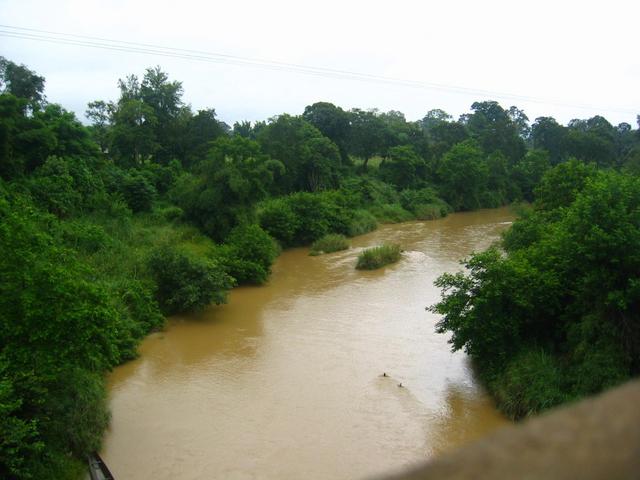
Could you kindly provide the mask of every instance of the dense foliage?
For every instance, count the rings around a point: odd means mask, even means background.
[[[503,245],[506,255],[494,247],[465,261],[466,273],[444,274],[436,284],[443,288],[443,300],[430,309],[444,315],[438,326],[439,332],[451,331],[453,349],[463,349],[472,356],[480,373],[506,413],[515,418],[531,414],[569,400],[598,392],[640,372],[640,178],[609,171],[599,172],[576,161],[558,165],[546,174],[536,192],[537,197],[534,209],[519,220],[505,235]]]
[[[85,454],[97,448],[108,420],[103,377],[106,371],[135,355],[138,340],[164,323],[164,314],[186,312],[224,301],[231,285],[265,283],[280,247],[307,245],[328,235],[355,236],[375,229],[378,223],[443,217],[451,211],[496,206],[537,196],[536,209],[512,229],[503,242],[509,257],[492,250],[469,261],[470,275],[445,277],[440,284],[455,292],[438,307],[446,315],[440,328],[456,330],[454,341],[477,358],[494,390],[518,414],[603,388],[637,371],[637,243],[636,176],[640,171],[640,135],[628,124],[613,126],[600,116],[563,125],[546,116],[530,124],[523,111],[491,101],[477,102],[459,120],[436,108],[414,123],[398,111],[347,110],[323,101],[307,107],[301,116],[283,114],[262,122],[236,122],[232,128],[217,119],[213,108],[195,112],[183,100],[182,84],[157,67],[119,80],[119,98],[113,101],[96,100],[87,106],[88,127],[61,106],[47,102],[44,92],[45,79],[27,68],[0,57],[0,418],[0,478],[78,478]],[[455,312],[456,301],[477,298],[477,308]],[[494,319],[476,324],[475,317],[493,305]],[[600,173],[612,168],[625,174]]]

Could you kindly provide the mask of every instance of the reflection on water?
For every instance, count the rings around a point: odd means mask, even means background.
[[[505,422],[476,383],[463,353],[451,354],[446,336],[434,334],[435,317],[423,309],[440,297],[432,282],[443,272],[459,269],[458,260],[494,241],[513,217],[507,209],[499,209],[452,215],[444,220],[383,226],[379,230],[353,240],[350,250],[311,258],[306,248],[287,251],[278,259],[268,286],[235,288],[227,305],[211,308],[196,316],[172,318],[166,331],[149,336],[140,347],[140,358],[117,369],[109,378],[112,423],[102,454],[117,478],[148,479],[239,479],[358,478],[410,465],[483,434]],[[358,250],[387,240],[400,243],[405,251],[400,263],[367,273],[354,270]]]

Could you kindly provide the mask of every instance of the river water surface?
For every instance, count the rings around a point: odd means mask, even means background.
[[[356,479],[401,469],[482,435],[506,423],[475,380],[464,353],[451,354],[447,336],[433,333],[437,317],[424,310],[441,295],[432,283],[442,272],[459,270],[458,260],[493,243],[514,217],[507,208],[454,214],[441,220],[380,226],[377,231],[352,239],[351,250],[311,258],[307,249],[287,250],[277,259],[268,285],[233,289],[227,305],[211,307],[197,316],[171,318],[164,332],[153,334],[142,343],[139,358],[116,369],[109,378],[110,404],[113,416],[102,454],[117,479],[271,479]],[[353,269],[359,250],[384,241],[399,242],[405,251],[400,262],[377,271],[364,272]]]

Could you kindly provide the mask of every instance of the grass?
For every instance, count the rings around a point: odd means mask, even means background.
[[[362,251],[358,257],[356,269],[367,270],[373,270],[389,264],[397,262],[401,256],[401,249],[399,244],[385,243],[384,244]]]
[[[413,220],[415,219],[414,214],[404,209],[401,205],[396,203],[397,204],[385,204],[372,206],[369,210],[381,223],[398,223]]]
[[[311,245],[310,255],[319,255],[323,253],[329,253],[342,250],[345,250],[349,248],[349,243],[344,235],[336,234],[327,234],[316,241]]]
[[[349,230],[348,234],[352,237],[364,234],[374,230],[377,228],[377,221],[375,216],[367,210],[359,209],[354,211],[353,217],[349,226]]]

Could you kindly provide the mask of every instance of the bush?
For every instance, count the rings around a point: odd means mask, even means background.
[[[259,284],[266,282],[270,273],[270,267],[280,251],[273,238],[257,224],[236,227],[227,238],[226,244],[219,250],[221,261],[228,274],[235,278],[238,284],[250,283]]]
[[[445,201],[438,197],[437,192],[432,188],[422,188],[424,189],[412,190],[411,189],[403,190],[400,194],[400,203],[403,208],[413,213],[418,220],[430,220],[445,217],[452,209]]]
[[[398,194],[392,186],[377,179],[367,176],[344,178],[340,191],[345,195],[353,199],[354,207],[368,208],[372,206],[394,203],[398,202]]]
[[[225,303],[227,292],[233,285],[233,281],[224,271],[221,267],[212,261],[190,256],[174,248],[166,246],[158,249],[152,254],[149,260],[149,267],[157,285],[156,294],[161,307],[168,314],[200,310],[213,302],[217,304]]]
[[[293,210],[288,201],[284,198],[277,198],[264,203],[258,213],[259,224],[264,230],[279,241],[284,246],[290,246],[294,245],[296,236],[300,223],[300,219]]]
[[[562,372],[554,357],[541,350],[534,349],[521,352],[509,362],[506,370],[497,377],[497,381],[492,382],[490,386],[502,411],[512,419],[518,419],[542,411],[559,404],[569,399],[568,395],[564,393]]]
[[[64,244],[74,249],[86,254],[93,254],[106,247],[110,244],[112,240],[103,228],[98,225],[76,221],[66,222],[62,224],[62,240]]]
[[[157,211],[158,215],[165,220],[170,222],[182,220],[184,216],[184,211],[179,207],[174,205],[170,205]]]
[[[317,193],[299,192],[278,199],[266,201],[259,210],[258,215],[260,226],[280,242],[284,246],[306,245],[329,233],[349,234],[354,216],[349,207],[350,198],[340,192],[333,191]]]
[[[125,176],[122,191],[128,205],[133,212],[137,212],[150,211],[156,192],[154,187],[142,174],[136,173]]]
[[[349,243],[344,235],[338,234],[328,234],[317,240],[311,245],[310,255],[318,255],[324,253],[328,253],[349,249]]]
[[[74,188],[74,180],[69,171],[68,162],[64,159],[53,156],[48,158],[44,164],[37,169],[29,180],[29,187],[32,194],[39,206],[59,217],[67,217],[77,210],[81,200],[81,196]]]
[[[377,221],[374,215],[367,210],[361,209],[353,211],[353,213],[349,224],[348,233],[351,237],[364,234],[374,230],[377,228]]]
[[[385,243],[379,246],[367,249],[361,252],[358,258],[356,269],[372,270],[398,261],[401,256],[401,247],[397,244]]]
[[[375,206],[369,210],[381,223],[398,223],[415,219],[411,212],[407,211],[398,204],[382,204],[384,205]]]

